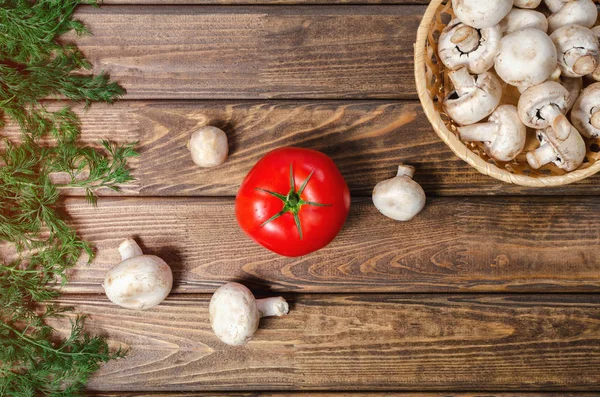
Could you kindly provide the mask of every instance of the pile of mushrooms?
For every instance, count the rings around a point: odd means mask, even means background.
[[[540,147],[526,154],[526,160],[534,170],[551,163],[568,172],[582,166],[586,153],[586,144],[583,138],[595,139],[600,137],[600,83],[593,83],[600,80],[600,26],[594,27],[598,16],[597,5],[591,0],[486,0],[451,0],[455,17],[440,34],[438,45],[439,60],[446,66],[454,91],[443,101],[444,112],[457,124],[460,137],[465,142],[482,142],[488,156],[500,162],[513,162],[526,146],[528,127],[534,131]],[[502,101],[505,84],[513,86],[521,93],[517,106]]]

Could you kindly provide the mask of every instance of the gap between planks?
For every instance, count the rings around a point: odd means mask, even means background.
[[[239,392],[175,392],[171,393],[167,392],[150,393],[144,392],[95,393],[88,394],[89,397],[300,397],[298,396],[307,397],[597,397],[598,393],[580,392],[503,392],[421,392],[416,393],[412,392],[339,392],[334,391],[328,392],[271,392],[241,391]]]

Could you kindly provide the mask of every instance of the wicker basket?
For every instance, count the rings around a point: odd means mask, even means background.
[[[533,130],[529,130],[525,150],[513,161],[505,163],[494,160],[486,155],[483,144],[479,143],[463,143],[458,137],[456,125],[442,110],[442,100],[453,90],[444,65],[439,61],[437,53],[437,40],[442,30],[453,17],[451,2],[447,0],[432,0],[419,26],[415,47],[415,75],[418,94],[425,113],[436,132],[455,154],[482,173],[503,181],[529,187],[539,187],[564,185],[583,179],[600,171],[600,139],[587,140],[587,155],[582,166],[574,171],[567,173],[552,164],[537,170],[532,169],[528,164],[525,157],[526,152],[537,148],[538,144]],[[516,103],[519,94],[514,88],[507,86],[501,103]]]

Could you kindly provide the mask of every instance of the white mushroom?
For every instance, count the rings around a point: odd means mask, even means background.
[[[582,164],[586,154],[586,146],[584,140],[575,128],[571,127],[569,134],[563,139],[558,138],[555,134],[555,130],[551,128],[537,131],[537,137],[540,142],[540,146],[534,151],[527,153],[526,157],[529,164],[532,168],[537,169],[552,162],[562,169],[568,172],[576,169]]]
[[[465,24],[478,29],[482,29],[491,27],[497,24],[506,16],[513,6],[513,0],[452,0],[453,11],[458,19]]]
[[[510,33],[527,28],[534,28],[547,32],[548,28],[548,24],[546,16],[540,12],[532,10],[526,9],[513,8],[499,24],[500,28],[503,33]]]
[[[574,105],[576,101],[580,94],[583,87],[583,79],[580,77],[574,77],[576,78],[560,76],[562,77],[558,81],[562,86],[566,88],[569,93],[569,97],[566,108],[565,113],[569,112]]]
[[[526,141],[526,128],[519,118],[516,107],[512,105],[500,105],[492,114],[489,118],[487,123],[482,123],[458,128],[461,140],[472,142],[474,141],[483,142],[487,152],[491,157],[500,161],[510,161],[523,151]]]
[[[170,267],[159,257],[152,255],[143,255],[141,248],[133,239],[127,239],[119,246],[122,262],[109,270],[102,285],[109,300],[118,305],[129,309],[142,310],[148,309],[159,304],[167,297],[171,290],[173,282],[173,277]]]
[[[461,23],[458,19],[454,19],[444,29],[441,34],[438,43],[438,50],[441,62],[450,69],[455,69],[461,66],[467,66],[469,71],[474,74],[480,74],[489,70],[494,64],[494,60],[498,52],[499,44],[502,34],[498,25],[493,26],[485,29],[476,29]]]
[[[218,128],[211,126],[203,126],[192,134],[187,146],[190,151],[193,162],[200,167],[212,167],[220,165],[224,163],[228,155],[228,141],[225,132]]]
[[[570,25],[559,28],[550,36],[556,47],[558,58],[558,64],[564,76],[571,77],[580,77],[591,73],[597,68],[599,52],[598,40],[594,34],[590,29],[576,25]]]
[[[285,299],[281,297],[268,298],[256,300],[251,291],[242,284],[231,282],[222,286],[213,294],[209,306],[210,323],[215,334],[221,341],[229,345],[242,345],[249,341],[258,328],[260,317],[281,316],[288,314],[289,306]]]
[[[554,128],[559,139],[563,139],[570,134],[571,126],[564,114],[567,108],[569,99],[569,93],[566,88],[556,82],[548,81],[530,88],[523,93],[519,99],[518,106],[518,111],[521,121],[527,126],[538,130],[550,127]]]
[[[515,0],[514,3],[514,7],[530,9],[534,9],[536,8],[540,5],[541,1],[542,0]]]
[[[588,138],[600,138],[600,83],[594,83],[583,90],[582,94],[578,98],[571,112],[571,121],[575,128],[584,136]]]
[[[475,123],[490,115],[499,104],[502,94],[502,87],[500,81],[490,71],[476,76],[470,75],[466,68],[464,67],[459,69],[449,72],[449,76],[455,88],[455,93],[451,94],[444,102],[443,106],[447,115],[460,125],[467,125]],[[457,94],[458,98],[454,98]]]
[[[546,4],[552,13],[548,18],[549,31],[552,32],[561,27],[575,24],[589,28],[593,27],[598,17],[598,12],[595,3],[591,0],[545,0]]]
[[[420,185],[412,179],[414,175],[415,171],[414,167],[406,165],[400,165],[396,177],[381,182],[376,185],[372,194],[372,199],[375,206],[382,214],[392,219],[399,221],[409,221],[423,209],[426,201],[426,197],[424,192]]]
[[[507,83],[517,87],[521,91],[538,84],[542,83],[548,79],[557,67],[557,55],[555,45],[547,34],[538,29],[532,28],[527,28],[506,35],[501,41],[498,55],[495,62],[495,69],[499,76]]]
[[[580,94],[583,87],[583,78],[579,77],[568,77],[561,75],[560,68],[557,68],[555,72],[549,79],[560,84],[568,91],[569,95],[566,108],[564,112],[565,114],[569,112],[575,103]]]

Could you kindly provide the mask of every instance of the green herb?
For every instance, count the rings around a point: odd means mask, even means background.
[[[88,33],[82,23],[73,19],[74,8],[80,4],[96,4],[90,1],[70,0],[0,0],[0,125],[12,121],[21,127],[22,135],[18,143],[4,139],[0,144],[0,242],[13,248],[14,254],[0,266],[0,396],[77,396],[101,363],[123,356],[122,350],[111,352],[104,338],[86,334],[83,330],[83,316],[72,320],[70,336],[63,340],[47,321],[64,315],[69,308],[53,306],[50,301],[59,295],[58,287],[67,283],[66,271],[76,265],[84,252],[91,261],[93,254],[91,246],[80,238],[61,213],[60,187],[84,188],[88,201],[96,203],[96,189],[107,188],[119,191],[119,185],[133,180],[126,165],[128,159],[137,155],[132,145],[119,146],[104,140],[98,148],[80,145],[76,142],[80,134],[80,120],[68,106],[53,111],[42,102],[49,97],[85,102],[87,106],[96,101],[111,103],[125,93],[123,89],[103,74],[95,75],[83,71],[92,68],[75,45],[58,42],[57,37],[72,30],[80,34]],[[58,184],[53,182],[57,173],[66,176],[66,183]]]

